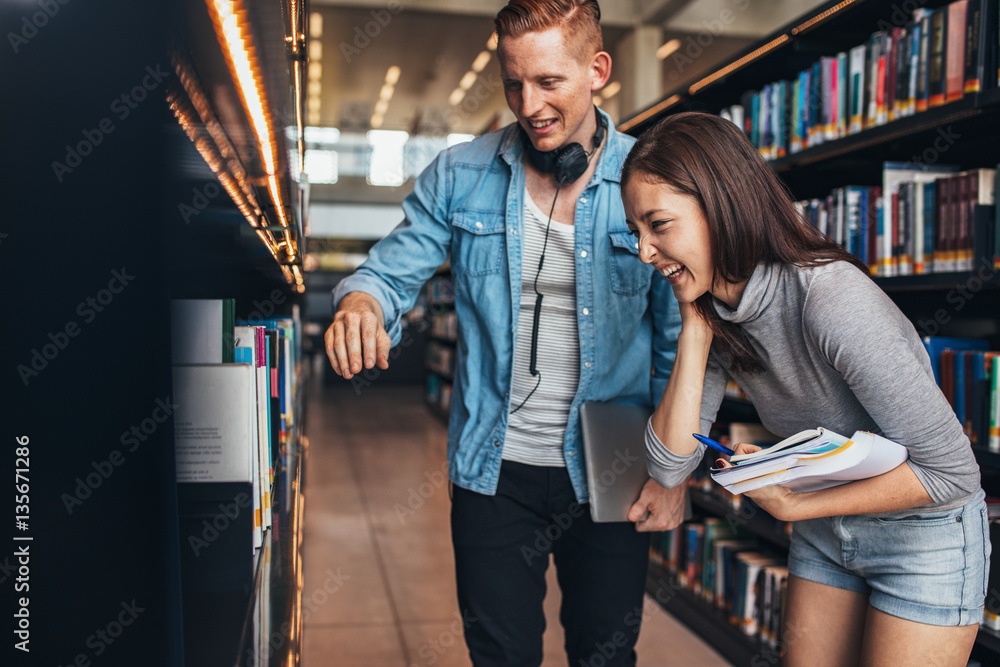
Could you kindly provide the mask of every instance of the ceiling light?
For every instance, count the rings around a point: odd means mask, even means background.
[[[600,92],[605,99],[609,99],[613,97],[620,91],[621,87],[620,82],[615,81],[606,85],[605,88]]]
[[[317,97],[310,97],[307,102],[307,107],[309,111],[319,111],[321,107],[321,100]]]
[[[401,72],[400,68],[397,66],[392,66],[388,68],[385,79],[386,84],[394,85],[398,82]]]
[[[377,115],[384,115],[388,108],[388,101],[383,99],[375,104],[374,113]]]
[[[382,86],[378,99],[387,101],[391,99],[393,95],[394,91],[394,87],[390,84],[387,83]]]
[[[662,60],[666,58],[676,51],[681,47],[681,41],[678,39],[672,39],[659,47],[656,52],[656,55],[658,59]]]
[[[314,40],[309,43],[309,58],[312,60],[320,60],[322,57],[322,42],[318,40]]]
[[[601,105],[603,101],[602,97],[598,95],[594,95],[596,96],[593,96],[593,102],[595,106],[601,106]]]
[[[473,85],[478,77],[477,73],[474,71],[468,71],[461,79],[458,86],[461,90],[466,91]]]
[[[472,70],[475,72],[481,72],[489,62],[492,56],[490,51],[486,50],[479,53],[472,65]]]
[[[453,90],[448,99],[449,105],[456,106],[463,100],[465,95],[465,91],[461,88],[457,88]]]
[[[307,90],[309,96],[317,96],[317,97],[321,95],[322,87],[321,82],[314,80],[308,83]]]
[[[317,62],[310,62],[308,69],[308,76],[309,80],[320,80],[322,75],[322,67],[321,63]]]
[[[381,127],[385,118],[381,115],[376,114],[371,117],[370,123],[371,127],[377,129]]]
[[[310,37],[315,38],[319,38],[322,36],[323,28],[323,20],[322,15],[318,12],[314,12],[310,14],[309,23]]]
[[[487,43],[487,47],[490,51],[494,51],[497,49],[498,41],[498,37],[496,32],[493,32]]]

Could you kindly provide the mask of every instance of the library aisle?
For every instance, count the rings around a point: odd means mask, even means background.
[[[445,479],[446,429],[424,406],[421,387],[379,386],[377,381],[356,394],[347,381],[324,387],[317,381],[311,389],[306,429],[310,445],[306,462],[303,613],[305,621],[303,667],[420,667],[427,665],[454,667],[469,665],[456,599],[449,529],[449,495]],[[644,622],[637,649],[640,666],[680,665],[721,666],[730,664],[646,596]],[[559,594],[553,567],[549,568],[549,592],[545,604],[548,626],[545,636],[545,667],[566,665],[558,616]]]

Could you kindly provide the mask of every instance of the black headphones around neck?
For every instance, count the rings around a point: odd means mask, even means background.
[[[575,142],[552,151],[539,151],[532,143],[525,130],[521,127],[521,134],[530,163],[537,169],[543,173],[552,173],[558,184],[563,185],[574,182],[586,172],[589,164],[589,159],[602,142],[606,131],[605,120],[595,105],[594,110],[597,123],[597,128],[593,138],[592,150],[589,154],[580,143]]]

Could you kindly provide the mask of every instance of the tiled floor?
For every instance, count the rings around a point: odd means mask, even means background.
[[[340,388],[311,387],[307,426],[310,448],[306,464],[304,558],[304,667],[466,667],[471,664],[464,643],[456,599],[449,529],[449,496],[444,473],[447,429],[424,408],[420,388],[368,386],[358,396],[345,381]],[[645,667],[664,665],[723,666],[729,664],[647,597],[643,629],[638,644],[639,664]],[[545,607],[549,625],[545,635],[545,667],[566,665],[558,616],[559,590],[551,567]]]

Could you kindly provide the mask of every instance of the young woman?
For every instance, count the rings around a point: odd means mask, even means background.
[[[879,433],[908,447],[909,461],[885,475],[820,491],[795,493],[783,487],[770,487],[745,494],[778,519],[794,522],[789,557],[790,581],[785,623],[786,665],[815,667],[825,665],[966,665],[984,608],[990,543],[979,470],[961,426],[933,378],[928,356],[913,326],[868,276],[867,267],[802,221],[785,189],[738,127],[720,118],[699,112],[672,115],[641,136],[623,165],[622,188],[628,225],[639,240],[640,257],[668,279],[680,304],[682,324],[676,359],[666,392],[646,431],[652,478],[667,488],[684,483],[705,450],[690,434],[707,432],[718,411],[728,378],[737,381],[755,405],[765,427],[782,438],[819,425],[848,436],[858,429]],[[741,443],[739,453],[758,449]]]

